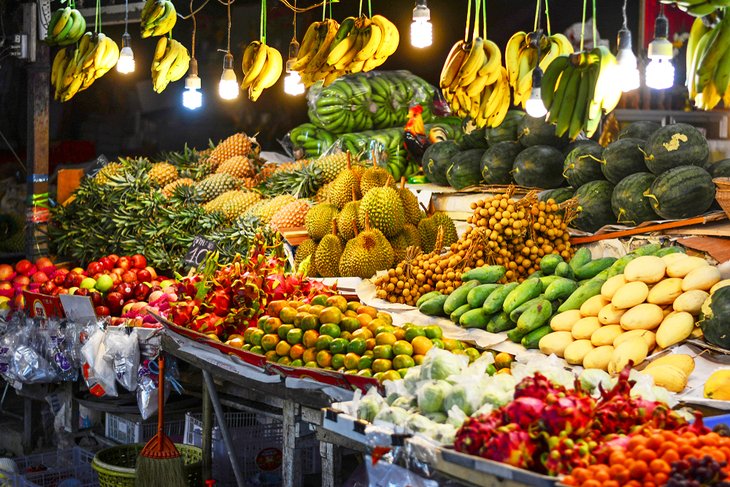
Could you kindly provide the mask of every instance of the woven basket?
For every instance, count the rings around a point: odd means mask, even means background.
[[[730,177],[721,177],[713,179],[713,181],[717,187],[716,194],[716,199],[719,204],[724,211],[726,215],[730,218]]]
[[[105,449],[98,452],[92,462],[92,467],[98,474],[100,487],[134,487],[136,475],[135,469],[137,457],[145,445],[140,443],[131,445],[123,445]],[[184,467],[189,487],[200,487],[202,483],[202,449],[193,446],[180,444],[175,444],[184,461]]]

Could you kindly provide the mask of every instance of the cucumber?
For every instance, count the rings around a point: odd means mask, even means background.
[[[573,279],[575,276],[573,271],[569,264],[565,262],[560,262],[557,266],[555,270],[555,275],[566,278]]]
[[[509,340],[515,343],[521,343],[522,338],[527,334],[523,332],[516,327],[507,332],[507,336]]]
[[[547,275],[549,276],[544,276],[540,278],[540,280],[542,288],[542,292],[546,292],[545,291],[550,284],[555,281],[563,278],[559,276],[553,275]]]
[[[590,261],[590,262],[574,270],[577,279],[581,280],[595,277],[600,272],[610,267],[617,259],[613,257],[606,257]]]
[[[604,280],[604,281],[608,279],[609,269],[604,269],[604,270],[595,275],[592,279],[597,279]]]
[[[526,335],[521,339],[521,343],[525,348],[530,349],[535,349],[539,348],[539,343],[542,338],[552,332],[552,330],[549,325],[544,325],[532,331]]]
[[[461,281],[466,282],[472,280],[477,280],[483,284],[488,284],[495,283],[501,279],[506,274],[506,268],[501,265],[487,265],[470,270],[461,274]]]
[[[492,315],[487,314],[481,307],[476,309],[471,309],[462,314],[459,319],[459,324],[465,328],[474,328],[485,329]]]
[[[566,299],[566,301],[558,308],[558,312],[561,312],[574,309],[579,309],[582,304],[588,299],[599,294],[602,286],[605,281],[604,279],[598,279],[594,278],[582,285]]]
[[[506,296],[503,305],[503,310],[508,313],[510,313],[522,304],[538,296],[541,291],[541,284],[539,280],[535,279],[527,279],[520,284]]]
[[[564,261],[561,255],[553,253],[543,256],[540,262],[540,270],[546,275],[552,275],[555,271],[558,264]]]
[[[663,256],[675,253],[685,253],[685,251],[683,247],[677,246],[673,246],[665,247],[652,254],[658,257],[663,257]]]
[[[442,294],[438,291],[432,291],[423,295],[418,299],[416,303],[416,307],[419,308],[425,302]]]
[[[497,333],[505,331],[512,329],[516,326],[514,322],[511,321],[508,314],[502,311],[492,316],[485,330],[491,333]]]
[[[553,281],[547,288],[544,293],[544,298],[550,300],[563,299],[567,298],[578,288],[578,284],[574,280],[562,277],[558,277],[558,280]]]
[[[517,327],[526,333],[530,332],[547,324],[552,314],[552,307],[551,302],[545,299],[542,299],[533,304],[520,315],[517,322]]]
[[[467,297],[467,303],[473,308],[481,308],[481,307],[486,299],[492,292],[501,287],[501,285],[497,284],[483,284],[478,286],[477,286],[469,291]]]
[[[655,243],[653,244],[647,244],[632,251],[629,254],[637,256],[653,255],[657,252],[662,248],[661,244]]]
[[[463,314],[471,310],[471,308],[468,304],[464,304],[451,313],[450,316],[451,321],[457,324],[459,324],[460,318]]]
[[[467,298],[469,291],[480,284],[480,282],[476,280],[472,280],[462,284],[450,294],[448,296],[444,304],[444,312],[449,315],[457,309],[467,303]]]
[[[511,312],[509,314],[510,319],[515,323],[517,323],[519,317],[528,309],[535,304],[544,299],[545,299],[543,295],[540,295],[522,304],[515,309]]]
[[[569,263],[569,264],[574,273],[581,267],[588,263],[592,260],[591,251],[586,247],[582,247],[578,249]]]
[[[502,286],[491,293],[484,302],[482,307],[487,313],[492,314],[502,310],[503,303],[505,299],[519,284],[514,282]]]
[[[627,254],[616,260],[608,269],[607,278],[609,278],[619,274],[622,274],[627,264],[638,256],[631,254]]]
[[[419,311],[424,314],[431,316],[447,315],[444,311],[444,304],[448,296],[446,295],[440,294],[433,298],[426,301],[419,306]]]

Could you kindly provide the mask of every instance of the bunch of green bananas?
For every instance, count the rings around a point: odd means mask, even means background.
[[[713,13],[716,9],[730,7],[730,0],[660,0],[661,3],[668,4],[674,4],[681,10],[691,15],[698,17],[702,17]]]
[[[333,136],[327,131],[310,123],[304,123],[292,129],[289,134],[289,138],[292,144],[292,148],[296,159],[309,158],[314,158],[318,157],[334,144],[335,140]]]
[[[505,48],[505,65],[508,73],[509,83],[514,93],[514,105],[521,105],[524,110],[531,93],[533,72],[538,64],[543,72],[552,61],[559,56],[573,53],[572,45],[565,35],[558,33],[547,36],[535,32],[527,33],[521,31],[512,35]],[[537,59],[538,55],[538,41],[540,45],[540,60]]]
[[[542,100],[549,112],[548,121],[556,124],[556,135],[561,136],[568,132],[571,139],[575,139],[583,130],[588,137],[592,136],[599,126],[602,114],[612,111],[617,105],[622,93],[619,83],[616,83],[617,67],[615,56],[605,47],[599,46],[590,51],[558,56],[547,67],[542,80],[541,91]]]
[[[157,93],[162,93],[169,83],[181,79],[189,69],[190,57],[188,50],[179,42],[174,39],[162,36],[158,41],[155,50],[151,67],[151,72],[154,90]]]
[[[702,18],[697,18],[693,23],[687,43],[686,59],[687,85],[690,99],[694,100],[696,107],[705,110],[710,110],[717,106],[722,99],[725,108],[730,107],[730,48],[730,15],[726,15],[712,27],[707,27]]]
[[[84,18],[77,9],[68,7],[56,10],[52,15],[48,27],[47,34],[45,41],[48,45],[52,46],[56,45],[65,46],[75,43],[80,39],[86,29],[86,22]]]
[[[244,75],[242,83],[242,88],[248,90],[248,96],[250,100],[255,102],[264,90],[274,85],[281,76],[283,68],[283,62],[282,57],[279,51],[259,41],[252,41],[245,49],[243,54],[242,67]]]
[[[373,128],[373,114],[370,100],[372,91],[370,85],[363,76],[353,75],[341,79],[324,88],[315,96],[311,97],[308,113],[310,121],[314,124],[334,134],[359,132]]]
[[[305,86],[310,86],[321,79],[325,86],[347,73],[367,72],[383,64],[387,58],[395,52],[399,44],[400,37],[397,27],[383,15],[375,15],[371,18],[365,17],[347,17],[340,25],[335,19],[327,19],[310,25],[303,39],[297,60],[291,68],[299,72]]]
[[[141,13],[141,29],[143,38],[147,38],[153,36],[161,36],[166,34],[172,30],[176,23],[177,19],[177,15],[176,10],[171,0],[146,0]]]
[[[119,56],[119,49],[116,43],[110,38],[101,33],[95,35],[88,31],[81,38],[78,47],[74,48],[69,47],[60,50],[54,58],[51,70],[51,83],[55,90],[55,99],[64,102],[68,101],[78,92],[87,89],[94,81],[102,76],[117,64]]]
[[[371,87],[371,99],[376,108],[373,117],[373,128],[380,129],[402,126],[407,122],[410,105],[416,102],[423,105],[422,119],[427,122],[432,118],[431,103],[435,94],[435,88],[420,77],[415,76],[408,72],[403,72],[384,72],[368,77],[367,81]]]
[[[510,93],[506,70],[502,65],[501,49],[492,41],[475,35],[470,44],[460,40],[453,45],[443,66],[440,77],[440,84],[444,97],[454,113],[463,118],[470,116],[480,128],[486,126],[494,127],[501,123],[510,105]]]

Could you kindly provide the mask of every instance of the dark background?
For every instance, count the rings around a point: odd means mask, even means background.
[[[113,70],[65,104],[51,102],[51,142],[53,163],[74,162],[75,158],[85,159],[85,152],[105,153],[109,158],[130,154],[153,155],[162,150],[180,150],[185,143],[200,148],[238,131],[256,133],[265,150],[281,150],[278,142],[290,128],[306,121],[305,96],[293,97],[283,94],[283,78],[273,87],[265,91],[256,103],[250,102],[243,92],[235,101],[225,102],[218,98],[217,87],[222,67],[223,54],[217,49],[226,49],[226,7],[216,0],[211,0],[198,16],[196,53],[203,85],[204,103],[202,108],[192,112],[183,108],[180,101],[185,79],[170,85],[162,95],[156,95],[152,89],[149,68],[156,39],[141,39],[138,24],[129,25],[137,70],[126,77]],[[434,31],[434,44],[424,50],[410,46],[409,31],[414,1],[410,0],[372,0],[373,13],[383,14],[397,25],[401,33],[401,42],[397,52],[379,69],[407,69],[436,85],[442,64],[452,44],[463,36],[467,0],[429,0]],[[23,62],[7,57],[0,48],[0,129],[21,156],[24,151],[26,122],[25,67]],[[488,37],[503,48],[510,36],[517,30],[532,31],[535,8],[535,0],[488,0]],[[258,37],[260,2],[256,0],[236,0],[233,5],[232,48],[239,82],[241,78],[240,60],[244,45]],[[292,12],[276,0],[268,0],[268,42],[285,54],[292,35]],[[609,40],[614,50],[616,34],[621,25],[621,0],[596,0],[599,37]],[[563,31],[581,18],[582,0],[549,0],[553,31]],[[17,29],[18,17],[15,0],[0,0],[0,7],[4,4],[3,23],[7,35]],[[333,6],[333,17],[338,19],[357,14],[358,0],[342,0]],[[192,21],[179,19],[172,34],[190,49]],[[300,40],[310,22],[321,19],[321,9],[297,15],[298,31],[297,36]],[[638,0],[628,0],[629,26],[634,33],[634,46],[638,44]],[[121,44],[123,25],[104,27],[104,32]],[[189,14],[189,1],[174,0],[179,14]],[[0,137],[0,160],[12,160],[4,141]],[[85,151],[67,141],[88,141],[94,144]],[[299,7],[314,4],[314,0],[299,0]],[[53,9],[60,4],[54,0]]]

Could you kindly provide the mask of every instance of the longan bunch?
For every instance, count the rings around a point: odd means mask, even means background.
[[[535,193],[530,193],[520,200],[512,199],[512,190],[505,193],[497,195],[472,203],[473,215],[466,221],[476,228],[484,229],[487,242],[488,260],[506,267],[505,281],[522,281],[530,274],[538,270],[540,261],[543,256],[552,253],[558,253],[567,261],[573,253],[569,243],[569,236],[561,207],[552,199],[545,201],[538,201]]]

